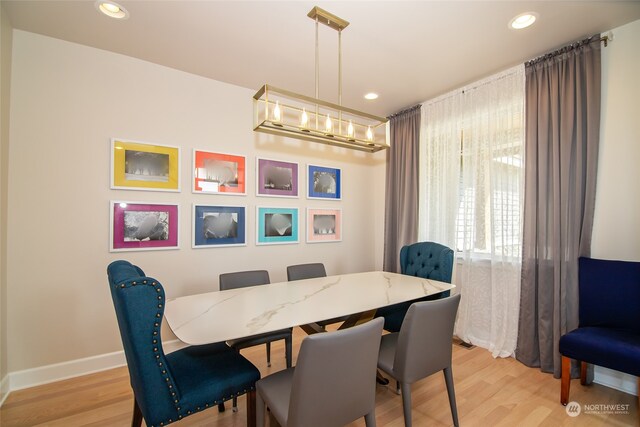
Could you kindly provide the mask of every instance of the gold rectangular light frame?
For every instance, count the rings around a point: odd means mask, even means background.
[[[372,153],[389,148],[389,124],[388,119],[282,89],[266,84],[258,90],[253,97],[254,117],[254,131],[315,142]],[[308,121],[304,126],[301,122],[303,110],[308,117]],[[329,130],[326,126],[328,114],[333,125]],[[280,113],[279,117],[274,117],[274,110],[278,106]],[[349,134],[349,124],[354,132]],[[370,130],[369,138],[366,134]]]

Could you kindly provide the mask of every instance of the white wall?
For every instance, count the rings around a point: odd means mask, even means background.
[[[8,186],[8,161],[9,139],[9,110],[11,71],[12,39],[12,27],[5,12],[0,4],[0,140],[0,405],[7,394],[8,385],[5,379],[7,374],[7,327],[6,314],[7,300],[6,296],[7,286],[7,276],[6,272],[7,260],[7,245],[6,232],[7,228]]]
[[[126,258],[163,282],[168,298],[217,289],[218,273],[261,268],[270,270],[272,281],[286,280],[285,267],[290,264],[317,261],[324,262],[330,274],[372,270],[382,256],[375,252],[382,232],[378,215],[381,193],[379,172],[385,155],[373,155],[253,133],[251,124],[253,91],[204,78],[127,57],[26,32],[14,31],[11,112],[8,259],[8,322],[8,370],[13,372],[120,350],[121,344],[106,278],[106,265],[115,259]],[[114,136],[182,147],[181,193],[109,190],[109,139]],[[109,200],[176,202],[180,204],[180,250],[121,253],[108,253]],[[302,170],[309,161],[343,168],[343,202],[329,202],[255,197],[255,159],[256,155],[299,162]],[[289,206],[306,207],[342,207],[344,232],[342,243],[255,246],[255,205]],[[191,203],[246,204],[248,215],[248,246],[238,248],[191,249]],[[248,156],[248,196],[242,197],[191,194],[190,175],[193,148],[244,154]],[[165,339],[173,338],[165,330]]]
[[[600,143],[596,197],[592,245],[592,256],[598,258],[640,261],[640,84],[638,80],[640,73],[640,20],[639,20],[613,30],[614,39],[607,48],[602,48],[602,103]]]
[[[640,261],[640,84],[637,79],[640,74],[640,50],[637,45],[640,40],[640,20],[612,30],[615,38],[607,47],[602,49],[602,102],[600,144],[594,220],[591,256],[595,258]],[[606,385],[632,393],[638,394],[636,377],[596,366],[594,381]]]

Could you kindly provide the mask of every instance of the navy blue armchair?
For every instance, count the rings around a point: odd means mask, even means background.
[[[400,259],[401,273],[408,275],[450,283],[452,279],[453,261],[454,259],[452,250],[446,246],[432,242],[419,242],[414,244],[402,247],[400,254]],[[414,301],[411,301],[377,309],[376,317],[384,317],[385,321],[384,325],[384,329],[390,332],[399,332],[406,313],[409,308]],[[450,296],[450,291],[446,291],[441,293],[423,298],[418,301],[434,300]]]
[[[260,373],[254,365],[224,343],[189,347],[164,355],[160,334],[165,302],[165,294],[162,285],[156,280],[146,276],[142,270],[126,261],[119,260],[110,264],[107,269],[109,284],[122,340],[134,396],[134,409],[132,426],[140,426],[143,418],[149,427],[163,426],[179,420],[189,415],[220,404],[238,395],[247,393],[247,426],[255,426],[255,382],[260,379]]]
[[[581,362],[581,384],[586,384],[587,364],[593,364],[640,377],[640,262],[629,262],[593,259],[584,257],[579,259],[579,327],[561,337],[558,345],[562,358],[561,403],[566,406],[569,396],[571,358]]]

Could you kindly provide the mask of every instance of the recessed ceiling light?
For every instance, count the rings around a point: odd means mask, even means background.
[[[368,100],[373,100],[377,99],[379,95],[376,93],[370,92],[372,93],[368,93],[363,97]]]
[[[108,1],[98,0],[95,4],[96,9],[108,16],[117,19],[127,19],[129,16],[129,12],[124,8],[120,5],[114,2]]]
[[[509,24],[509,28],[514,29],[522,29],[528,27],[534,23],[538,17],[538,14],[535,12],[527,12],[520,14],[510,20]]]

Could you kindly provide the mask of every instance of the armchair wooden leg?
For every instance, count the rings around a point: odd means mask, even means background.
[[[132,427],[141,427],[142,422],[143,418],[142,414],[136,399],[134,398],[134,404],[132,420]]]
[[[246,394],[247,404],[247,427],[256,427],[256,390],[251,390]]]
[[[565,356],[560,357],[562,361],[561,382],[561,404],[566,406],[568,402],[570,386],[571,374],[571,359]]]
[[[586,362],[582,361],[580,362],[581,366],[581,375],[580,377],[581,381],[581,385],[587,385],[587,371],[588,365]]]

